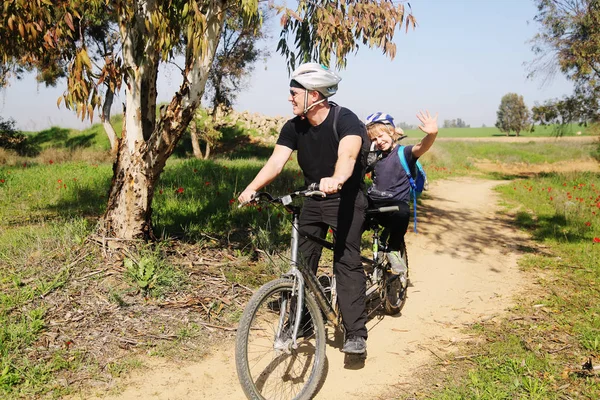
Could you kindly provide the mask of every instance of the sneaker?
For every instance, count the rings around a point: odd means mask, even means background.
[[[390,272],[395,275],[401,275],[406,276],[407,267],[404,259],[399,251],[391,251],[387,253],[387,257],[390,264]]]
[[[364,354],[366,351],[366,342],[365,338],[359,336],[351,335],[346,338],[346,339],[342,349],[342,352],[349,354]]]

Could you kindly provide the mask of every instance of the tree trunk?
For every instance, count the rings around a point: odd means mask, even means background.
[[[197,159],[203,159],[204,157],[201,150],[198,137],[197,130],[197,125],[196,121],[192,121],[189,126],[192,146],[194,157]]]
[[[111,151],[111,155],[116,156],[117,152],[118,144],[118,139],[115,131],[110,121],[111,113],[111,108],[113,103],[114,95],[113,91],[108,86],[105,96],[105,100],[102,111],[101,120],[102,124],[107,135],[110,143]]]
[[[147,30],[146,21],[151,20],[151,15],[157,3],[153,1],[141,2],[134,15],[120,16],[120,30],[123,41],[123,64],[127,74],[125,78],[126,107],[122,135],[113,167],[113,174],[107,207],[101,221],[101,234],[124,239],[153,239],[151,218],[153,197],[156,184],[168,158],[190,122],[200,102],[218,43],[223,22],[223,1],[215,0],[206,5],[205,12],[207,23],[201,55],[196,57],[191,43],[186,50],[184,80],[179,90],[168,105],[161,109],[160,121],[156,122],[156,82],[160,57],[155,42],[157,35],[139,33]]]
[[[210,142],[207,141],[206,144],[204,158],[206,160],[208,159],[210,155],[210,151],[211,147],[210,146]]]

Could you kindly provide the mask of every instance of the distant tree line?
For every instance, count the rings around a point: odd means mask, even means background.
[[[470,125],[467,125],[461,118],[457,118],[457,119],[448,120],[444,120],[443,124],[443,128],[470,128]]]

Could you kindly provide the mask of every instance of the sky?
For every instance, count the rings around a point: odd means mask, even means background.
[[[534,59],[530,41],[539,30],[538,24],[532,21],[537,11],[533,0],[411,0],[410,4],[419,26],[405,34],[404,28],[395,35],[397,54],[393,61],[384,56],[380,50],[363,47],[357,53],[349,55],[346,69],[339,71],[341,78],[338,93],[331,99],[339,104],[352,110],[362,119],[372,112],[381,111],[391,114],[397,121],[414,125],[419,124],[416,115],[420,109],[439,114],[439,126],[446,120],[460,118],[472,127],[493,126],[496,120],[496,112],[503,95],[512,92],[522,95],[528,107],[550,99],[559,98],[572,92],[574,86],[559,73],[546,85],[541,79],[531,80],[527,78],[528,69],[526,64]],[[55,88],[48,88],[36,82],[32,74],[12,83],[0,92],[0,117],[14,119],[21,130],[36,131],[55,126],[83,129],[92,125],[89,121],[80,121],[72,111],[56,106],[58,97],[65,91],[66,82],[62,82]],[[287,99],[289,92],[289,78],[284,58],[276,53],[279,18],[275,17],[268,26],[272,37],[263,44],[272,56],[257,63],[244,91],[238,97],[233,109],[274,116],[292,116],[291,107]],[[180,85],[179,71],[172,67],[161,69],[158,84],[158,102],[168,102]],[[113,114],[122,112],[123,94],[116,98]]]

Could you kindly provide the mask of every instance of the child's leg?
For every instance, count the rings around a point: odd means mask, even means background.
[[[385,215],[385,221],[382,221],[386,227],[390,230],[390,234],[388,242],[388,250],[393,251],[397,251],[401,249],[405,234],[408,227],[410,215],[410,207],[404,202],[397,204],[401,210]]]

